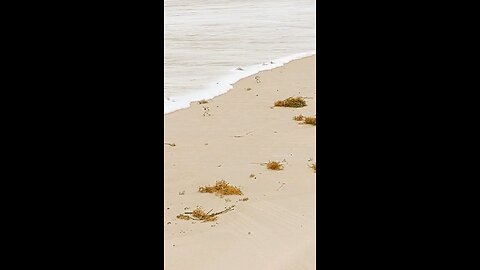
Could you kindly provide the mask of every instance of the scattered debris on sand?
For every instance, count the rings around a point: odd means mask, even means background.
[[[254,130],[248,132],[246,132],[245,135],[235,135],[232,137],[236,138],[240,138],[248,135],[254,132]]]

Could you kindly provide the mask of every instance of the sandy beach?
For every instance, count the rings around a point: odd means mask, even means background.
[[[316,172],[309,166],[316,162],[315,141],[317,126],[302,124],[292,118],[299,115],[316,116],[316,98],[315,55],[291,62],[281,67],[254,75],[238,81],[232,90],[203,104],[194,102],[190,108],[177,111],[164,116],[164,170],[165,174],[164,219],[164,265],[167,270],[230,269],[315,269],[316,262],[315,207]],[[234,210],[218,215],[217,221],[209,222],[177,219],[177,215],[202,207],[206,211],[219,212],[232,205]],[[221,179],[241,189],[244,195],[227,195],[222,197],[197,191],[200,186],[213,185]],[[273,107],[275,101],[297,96],[304,97],[308,106],[300,108]],[[265,162],[276,161],[283,163],[283,170],[267,170]]]

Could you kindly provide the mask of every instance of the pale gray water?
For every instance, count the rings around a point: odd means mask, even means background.
[[[188,106],[189,102],[215,96],[228,90],[228,85],[242,77],[252,74],[262,68],[262,63],[269,63],[273,60],[305,52],[311,53],[316,50],[315,1],[309,0],[164,0],[164,9],[165,13],[164,22],[164,79],[165,113]],[[247,68],[245,72],[234,70],[238,67]]]

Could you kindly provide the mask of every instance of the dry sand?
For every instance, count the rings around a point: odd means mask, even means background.
[[[175,143],[176,146],[164,145],[165,168],[164,239],[165,270],[263,269],[314,269],[316,264],[315,201],[316,173],[308,166],[316,161],[315,143],[316,127],[311,125],[301,125],[291,118],[300,114],[308,116],[316,115],[315,56],[290,62],[282,67],[262,72],[237,82],[232,90],[203,104],[193,103],[191,107],[164,116],[165,122],[164,143]],[[216,222],[187,221],[175,218],[179,214],[192,211],[199,205],[206,211],[218,212],[234,204],[235,210],[219,215]],[[212,185],[221,179],[240,187],[245,194],[222,197],[198,192],[198,186]],[[282,100],[291,96],[305,96],[308,106],[301,108],[271,108],[276,100]],[[260,164],[269,161],[284,161],[284,170],[272,171]],[[238,200],[249,197],[247,201]]]

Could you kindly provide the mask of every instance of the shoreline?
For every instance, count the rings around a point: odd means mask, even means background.
[[[285,56],[272,60],[269,63],[257,64],[245,67],[238,67],[229,71],[229,74],[218,77],[217,83],[211,83],[210,86],[193,95],[185,100],[177,100],[179,96],[164,97],[164,115],[172,113],[176,111],[189,108],[192,103],[202,100],[209,100],[227,93],[233,89],[235,83],[241,80],[255,75],[260,72],[274,69],[285,65],[293,61],[302,59],[307,57],[316,56],[316,50],[312,50]]]
[[[164,191],[164,268],[172,269],[315,269],[315,227],[316,173],[308,166],[316,162],[315,142],[316,126],[300,124],[292,118],[299,115],[310,116],[316,115],[316,86],[315,67],[316,55],[290,61],[279,67],[259,72],[236,82],[231,90],[214,98],[203,104],[192,102],[190,107],[164,114]],[[218,212],[233,205],[235,210],[218,216],[218,221],[202,223],[198,221],[177,219],[177,215],[194,210],[198,205],[206,211]],[[214,185],[220,178],[240,188],[244,194],[221,197],[198,192],[200,186]],[[274,102],[293,96],[304,96],[308,106],[301,108],[285,108],[273,107]],[[284,165],[283,170],[277,171],[268,170],[264,164],[269,161],[279,161]]]

